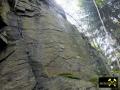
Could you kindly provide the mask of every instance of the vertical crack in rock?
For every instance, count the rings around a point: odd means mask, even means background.
[[[28,45],[27,43],[26,47],[27,45],[26,50],[28,51],[26,51],[28,58],[28,62],[30,65],[36,81],[36,83],[33,89],[31,90],[43,90],[39,88],[43,87],[42,83],[42,81],[43,83],[42,78],[45,78],[45,75],[42,74],[44,74],[43,71],[43,67],[41,63],[37,60],[36,60],[34,56],[35,52],[34,54],[31,52],[34,52],[34,48],[38,46],[34,44],[36,43],[31,43]],[[46,78],[47,78],[47,77],[46,76]]]
[[[22,20],[21,16],[17,16],[18,29],[18,33],[19,32],[21,37],[23,38],[22,29],[19,27],[23,27],[22,26],[21,18]]]
[[[15,5],[18,0],[8,0],[9,5],[10,5],[13,9]]]
[[[3,29],[6,25],[7,26],[3,20],[1,16],[0,17],[0,52],[6,49],[7,45],[7,43],[5,38],[1,33],[3,32],[2,27]]]
[[[6,49],[7,45],[0,37],[0,52]]]
[[[7,26],[3,20],[1,16],[0,17],[0,29],[5,28],[3,27]]]

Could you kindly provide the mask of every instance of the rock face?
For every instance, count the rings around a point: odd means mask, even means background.
[[[98,55],[94,48],[92,48],[84,36],[79,33],[76,28],[67,21],[63,10],[56,5],[54,1],[46,0],[2,0],[0,3],[0,25],[1,23],[0,30],[0,90],[97,90],[97,80],[99,75],[109,74],[106,64],[101,61],[105,60],[103,55]]]

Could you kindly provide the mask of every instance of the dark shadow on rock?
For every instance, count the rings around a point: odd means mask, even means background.
[[[7,48],[7,44],[0,38],[0,52],[6,49]]]
[[[3,20],[1,16],[0,17],[0,29],[1,29],[6,26],[7,26]]]

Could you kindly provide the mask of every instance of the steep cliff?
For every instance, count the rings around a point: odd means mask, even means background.
[[[0,30],[0,90],[97,90],[98,76],[110,75],[106,62],[106,58],[98,53],[89,43],[87,39],[84,35],[79,33],[77,29],[71,24],[67,20],[64,11],[52,1],[55,6],[53,7],[49,0],[2,0],[0,3],[0,25],[1,23]]]

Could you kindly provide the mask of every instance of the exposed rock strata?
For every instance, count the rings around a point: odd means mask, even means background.
[[[96,90],[96,86],[98,75],[98,73],[96,69],[97,65],[97,61],[92,55],[91,53],[95,53],[93,48],[92,52],[89,51],[91,47],[80,33],[65,19],[65,15],[63,15],[64,10],[60,13],[61,12],[57,12],[55,8],[51,7],[51,3],[46,0],[9,0],[9,2],[5,0],[1,2],[0,11],[0,17],[1,17],[0,21],[3,25],[0,29],[0,51],[1,49],[0,58],[0,90],[85,90]],[[97,60],[103,60],[102,55]],[[102,65],[102,61],[98,63]],[[100,67],[105,69],[104,66]],[[56,4],[53,1],[51,2]],[[109,72],[104,72],[107,73]]]

